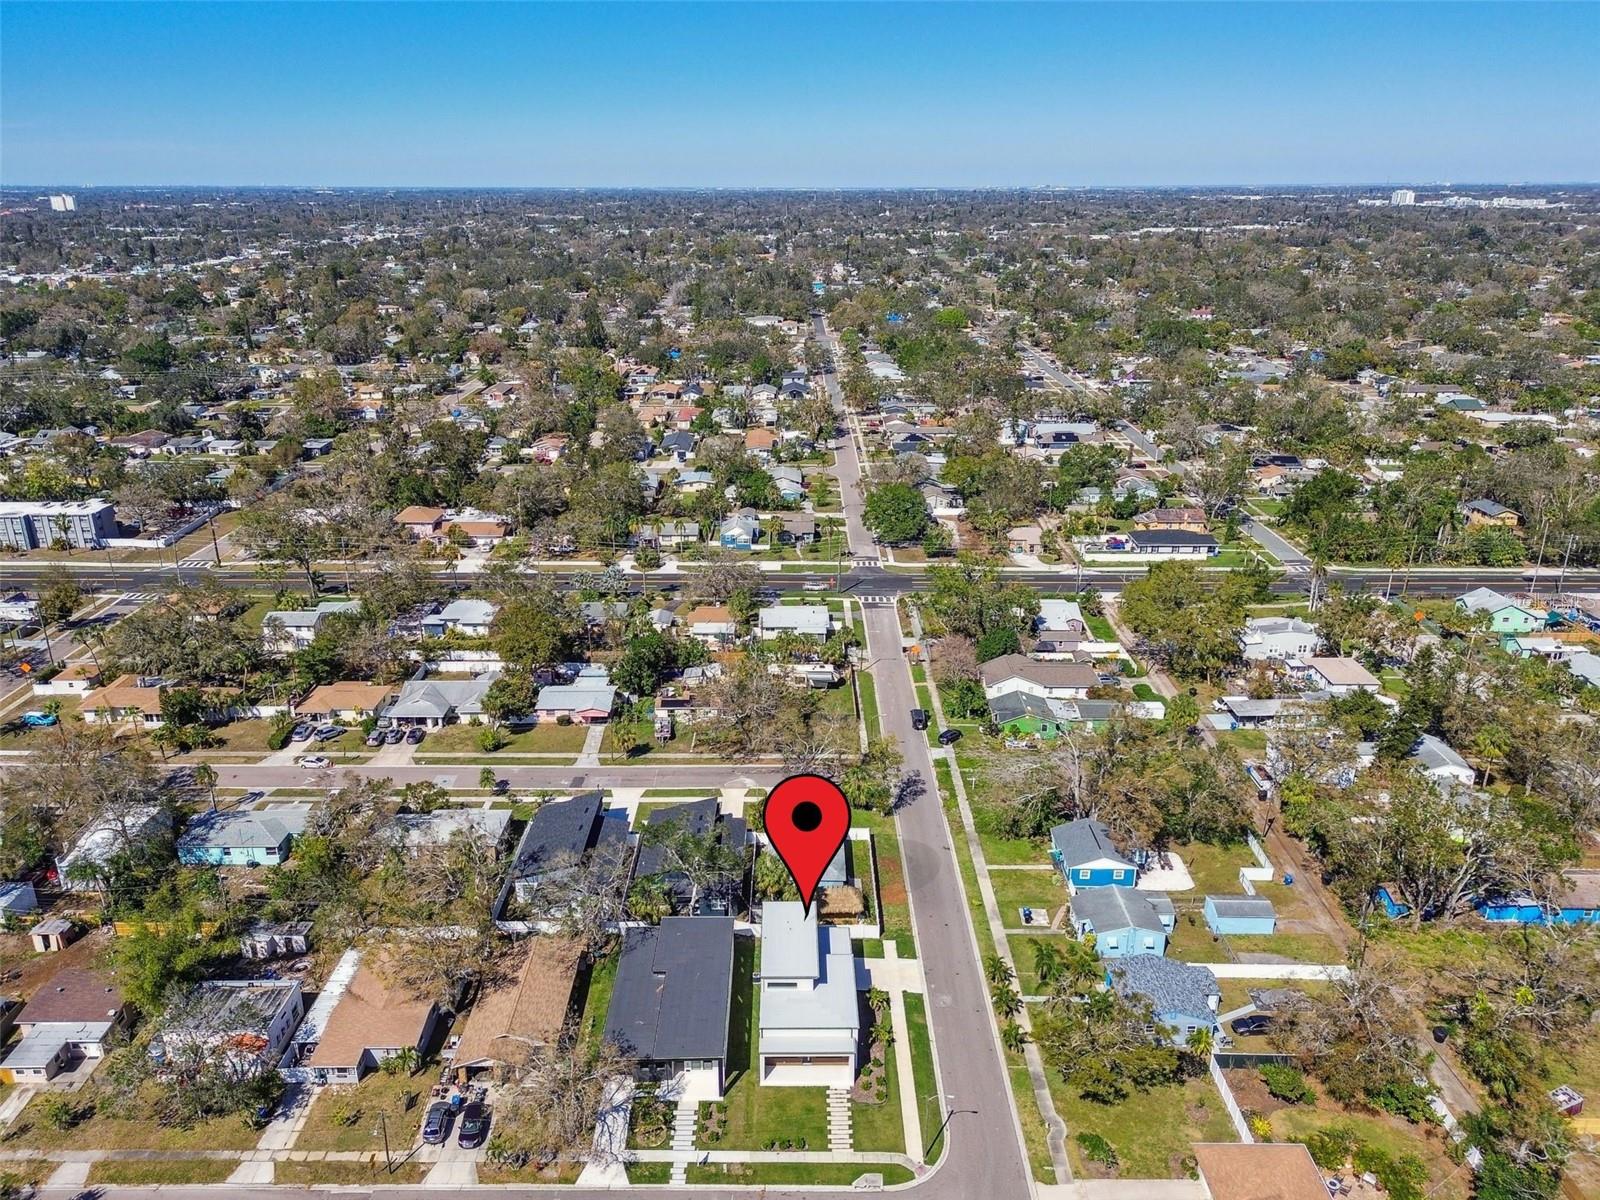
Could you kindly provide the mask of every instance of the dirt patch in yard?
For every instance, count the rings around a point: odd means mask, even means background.
[[[1239,1107],[1245,1112],[1267,1115],[1290,1106],[1269,1094],[1258,1068],[1233,1068],[1224,1070],[1224,1075]]]

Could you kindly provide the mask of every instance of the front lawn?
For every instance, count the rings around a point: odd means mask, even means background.
[[[1041,912],[1047,913],[1046,921],[1053,918],[1057,910],[1068,902],[1067,890],[1058,872],[1041,871],[1000,870],[989,874],[1003,923],[1007,928],[1022,927],[1022,919],[1019,911],[1024,905],[1034,909],[1035,921],[1039,920]]]
[[[1121,1164],[1115,1174],[1122,1178],[1188,1178],[1194,1165],[1191,1147],[1194,1142],[1235,1142],[1236,1135],[1223,1103],[1208,1075],[1134,1094],[1120,1104],[1105,1105],[1085,1100],[1053,1070],[1050,1085],[1055,1105],[1070,1132],[1066,1144],[1074,1172],[1081,1177],[1105,1176],[1105,1168],[1086,1162],[1076,1138],[1079,1133],[1096,1133],[1111,1144]]]
[[[878,879],[879,916],[884,940],[894,940],[901,958],[916,958],[917,952],[911,926],[910,911],[896,825],[893,819],[864,811],[856,811],[852,817],[852,824],[872,831]]]
[[[576,724],[564,726],[550,721],[527,729],[500,731],[508,743],[494,754],[539,753],[560,754],[577,754],[583,747],[588,726]],[[430,731],[423,745],[431,752],[448,753],[484,754],[478,739],[487,727],[467,724],[457,724]]]
[[[1209,894],[1225,894],[1236,895],[1242,892],[1239,873],[1241,867],[1258,865],[1248,846],[1242,843],[1229,846],[1221,846],[1205,843],[1187,843],[1170,847],[1171,852],[1181,859],[1194,882],[1194,892],[1197,898]]]
[[[583,993],[578,1032],[587,1044],[597,1045],[603,1035],[606,1017],[617,971],[620,955],[614,950],[595,961],[588,971]]]
[[[416,1076],[390,1076],[378,1070],[358,1084],[329,1086],[317,1095],[307,1115],[306,1122],[295,1143],[296,1150],[383,1151],[386,1127],[389,1148],[402,1153],[413,1144],[426,1108],[426,1096],[433,1069],[427,1068]]]
[[[759,1027],[759,992],[751,978],[758,964],[755,939],[736,937],[728,1069],[729,1085],[720,1106],[726,1111],[723,1132],[713,1148],[721,1150],[766,1150],[775,1142],[791,1142],[792,1148],[827,1149],[826,1094],[825,1088],[760,1087],[756,1053]],[[702,1105],[702,1119],[710,1106]]]
[[[33,1148],[47,1151],[90,1147],[105,1150],[139,1149],[183,1151],[188,1150],[244,1150],[256,1147],[260,1134],[239,1114],[202,1121],[188,1128],[164,1126],[146,1117],[122,1117],[94,1112],[98,1090],[92,1081],[79,1092],[66,1095],[84,1116],[65,1130],[54,1127],[40,1117],[42,1103],[61,1094],[52,1093],[35,1097],[0,1139],[6,1149]],[[160,1084],[146,1084],[152,1091]]]

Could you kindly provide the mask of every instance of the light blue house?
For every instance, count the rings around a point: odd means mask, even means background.
[[[1206,922],[1212,933],[1218,935],[1269,935],[1275,932],[1276,916],[1272,901],[1264,896],[1239,894],[1235,895],[1207,895],[1204,900],[1203,909]]]
[[[1218,1031],[1217,1015],[1221,993],[1215,977],[1208,968],[1150,954],[1142,954],[1116,960],[1107,967],[1106,984],[1126,999],[1148,1001],[1159,1038],[1182,1047],[1194,1031],[1203,1028],[1215,1035]]]
[[[1461,595],[1456,601],[1457,609],[1469,614],[1488,614],[1490,631],[1499,634],[1524,634],[1544,626],[1544,618],[1491,588],[1479,587]]]
[[[1134,863],[1120,854],[1112,843],[1108,828],[1100,821],[1090,818],[1080,818],[1054,827],[1051,832],[1052,856],[1067,881],[1069,889],[1113,886],[1132,888],[1136,882],[1137,869]]]
[[[1114,959],[1143,954],[1163,955],[1175,920],[1175,912],[1169,899],[1163,894],[1138,891],[1132,888],[1108,886],[1083,888],[1072,893],[1070,908],[1073,927],[1079,936],[1094,934],[1096,952],[1101,959]]]
[[[308,808],[300,806],[281,806],[266,810],[207,811],[193,817],[176,844],[179,862],[189,865],[246,866],[278,865],[289,856],[293,840],[304,830]]]
[[[760,522],[753,514],[739,512],[730,516],[722,523],[719,533],[719,542],[722,547],[729,549],[751,551],[760,537]]]

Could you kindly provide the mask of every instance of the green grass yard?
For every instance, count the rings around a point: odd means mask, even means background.
[[[943,1110],[940,1096],[940,1086],[936,1074],[924,995],[908,992],[903,997],[908,1028],[904,1033],[908,1038],[912,1058],[913,1086],[916,1096],[924,1146],[912,1152],[914,1158],[927,1148],[942,1119]],[[943,1150],[943,1139],[927,1153],[927,1161],[930,1165],[938,1160]]]
[[[90,1185],[123,1186],[205,1185],[223,1183],[239,1164],[233,1160],[188,1159],[184,1160],[109,1160],[92,1163],[86,1183]]]
[[[1093,1176],[1075,1140],[1078,1132],[1098,1133],[1112,1145],[1120,1159],[1119,1178],[1184,1178],[1190,1175],[1193,1142],[1235,1142],[1237,1138],[1225,1108],[1208,1075],[1134,1094],[1121,1104],[1105,1105],[1084,1099],[1055,1072],[1050,1072],[1050,1085],[1055,1106],[1070,1132],[1066,1145],[1075,1174]]]
[[[383,1151],[385,1128],[391,1149],[411,1146],[425,1112],[427,1090],[435,1072],[426,1068],[416,1076],[392,1076],[376,1071],[358,1084],[327,1087],[315,1097],[295,1145],[298,1150]]]
[[[582,749],[587,732],[586,726],[576,724],[565,726],[549,723],[522,730],[501,730],[508,743],[494,754],[536,753],[559,754],[576,754]],[[431,752],[442,753],[484,754],[478,740],[485,727],[466,724],[457,724],[429,732],[424,744]]]
[[[1000,907],[1003,924],[1008,928],[1021,927],[1022,921],[1019,909],[1024,906],[1034,908],[1036,921],[1044,909],[1052,919],[1057,910],[1068,902],[1067,890],[1059,874],[1053,871],[1026,871],[1005,870],[991,872],[990,877],[997,903]]]
[[[693,1184],[768,1186],[817,1186],[847,1187],[864,1174],[881,1174],[886,1186],[912,1182],[912,1172],[897,1164],[817,1163],[791,1164],[778,1162],[689,1165],[686,1182]]]

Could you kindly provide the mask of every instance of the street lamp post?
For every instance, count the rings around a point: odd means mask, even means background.
[[[978,1110],[974,1109],[952,1109],[947,1112],[943,1120],[925,1147],[923,1157],[925,1162],[939,1141],[953,1117],[958,1114],[979,1115]]]

